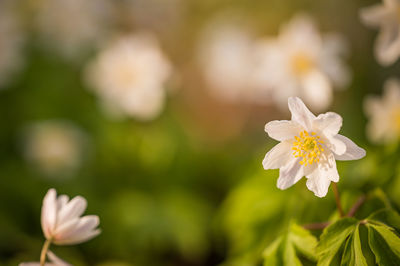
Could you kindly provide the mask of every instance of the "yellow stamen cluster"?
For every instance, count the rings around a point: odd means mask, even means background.
[[[310,57],[310,56],[304,53],[296,53],[292,58],[291,62],[293,70],[295,73],[300,75],[310,71],[313,68],[314,64],[313,60]]]
[[[300,132],[299,136],[295,136],[295,141],[293,142],[293,146],[292,150],[294,151],[293,154],[296,158],[302,157],[302,161],[300,161],[300,164],[305,165],[312,164],[320,161],[320,155],[324,150],[321,144],[325,143],[319,138],[315,132],[308,133],[307,131],[302,131],[304,132]]]

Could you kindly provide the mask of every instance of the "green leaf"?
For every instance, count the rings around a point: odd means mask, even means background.
[[[367,226],[368,227],[369,243],[371,249],[375,256],[376,262],[378,265],[387,266],[396,266],[400,265],[400,239],[393,231],[393,229],[385,225],[374,224],[372,223],[368,223]]]
[[[398,230],[400,230],[400,216],[398,213],[391,209],[385,209],[387,208],[376,211],[367,218],[368,220],[379,221],[387,225],[395,228]]]
[[[264,254],[264,266],[286,265],[290,266],[295,265],[302,265],[299,255],[301,255],[311,261],[316,261],[315,253],[315,249],[317,245],[317,240],[311,233],[300,226],[293,223],[289,226],[289,230],[282,236],[281,236],[265,249]]]
[[[367,266],[367,263],[362,251],[360,239],[359,228],[360,224],[359,226],[358,224],[353,234],[347,240],[341,263],[341,265],[346,265],[363,266]]]
[[[325,228],[321,236],[320,241],[317,247],[317,254],[319,258],[318,261],[318,265],[327,266],[331,263],[335,256],[343,245],[348,237],[354,232],[358,223],[358,220],[351,218],[344,218],[339,220],[333,224]]]

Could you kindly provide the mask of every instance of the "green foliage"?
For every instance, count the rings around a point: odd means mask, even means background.
[[[315,250],[317,243],[317,239],[311,233],[300,226],[293,223],[291,223],[287,232],[272,243],[264,252],[264,266],[287,265],[302,265],[300,256],[311,261],[316,261]]]

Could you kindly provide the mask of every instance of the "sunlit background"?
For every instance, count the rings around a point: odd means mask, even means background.
[[[362,25],[359,15],[359,9],[379,2],[371,0],[267,0],[261,1],[229,0],[0,0],[0,265],[15,265],[24,261],[38,261],[44,239],[40,224],[40,211],[43,198],[49,187],[69,196],[82,195],[89,201],[87,213],[99,215],[102,233],[91,241],[75,246],[51,247],[57,255],[74,265],[122,266],[133,265],[262,265],[262,252],[291,220],[301,223],[324,222],[336,207],[332,192],[320,200],[307,190],[304,182],[283,192],[276,187],[278,171],[265,171],[261,164],[266,152],[277,143],[264,132],[264,123],[277,119],[289,119],[287,96],[298,95],[316,114],[330,110],[341,114],[344,120],[342,132],[367,150],[367,158],[356,162],[339,162],[340,187],[346,209],[362,191],[381,186],[395,204],[399,204],[400,174],[398,139],[400,135],[400,106],[394,124],[391,137],[383,141],[366,132],[370,110],[364,99],[371,94],[381,97],[386,79],[399,76],[400,64],[384,68],[378,64],[372,53],[377,31]]]

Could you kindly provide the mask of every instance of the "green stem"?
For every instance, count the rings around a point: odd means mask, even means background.
[[[51,242],[51,240],[46,240],[43,246],[40,257],[40,266],[44,266],[45,264],[47,252],[50,246]]]
[[[345,214],[344,214],[342,206],[340,200],[339,192],[337,186],[338,185],[334,182],[332,182],[332,187],[335,197],[336,203],[340,216],[340,217],[344,217]]]

